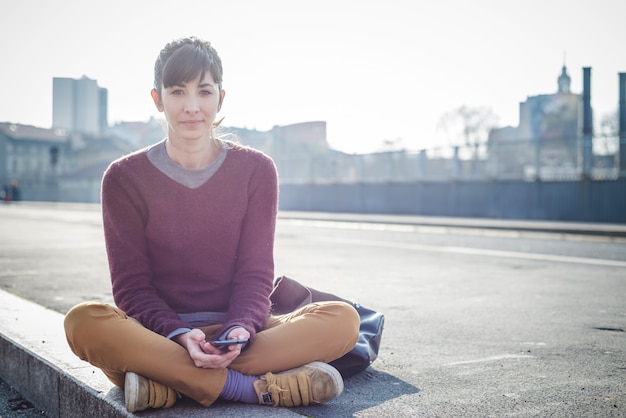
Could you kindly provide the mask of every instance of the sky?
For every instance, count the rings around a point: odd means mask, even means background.
[[[172,39],[193,35],[211,41],[223,60],[226,97],[222,111],[224,125],[266,131],[277,125],[326,120],[328,142],[332,148],[353,154],[384,150],[386,140],[410,150],[448,145],[448,139],[439,127],[443,115],[462,106],[489,108],[497,116],[499,126],[518,126],[520,102],[533,95],[556,93],[561,67],[566,63],[573,93],[582,93],[582,67],[592,67],[591,95],[596,123],[602,115],[618,110],[618,72],[626,72],[626,55],[623,42],[626,37],[626,0],[447,0],[429,1],[393,0],[189,0],[182,2],[155,0],[0,0],[0,121],[50,128],[52,124],[52,77],[90,78],[109,91],[109,124],[124,121],[146,121],[151,117],[161,117],[151,100],[154,60],[163,46]]]

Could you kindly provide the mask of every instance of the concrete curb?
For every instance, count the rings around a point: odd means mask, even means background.
[[[63,331],[63,315],[0,290],[0,318],[2,332],[0,334],[0,371],[4,380],[19,391],[50,417],[124,417],[133,416],[125,411],[124,406],[112,398],[115,392],[100,371],[81,361],[68,348]]]
[[[619,238],[626,238],[626,224],[590,223],[583,223],[554,221],[472,218],[437,217],[404,215],[334,213],[315,212],[281,211],[278,215],[278,219],[310,221],[322,221],[395,225],[402,225],[413,226],[417,228],[442,228],[464,230],[513,231],[520,233],[547,233],[571,235],[597,236]]]

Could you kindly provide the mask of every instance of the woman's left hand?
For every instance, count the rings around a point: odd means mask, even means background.
[[[249,340],[251,334],[247,330],[242,327],[235,327],[226,335],[226,340]],[[245,344],[233,344],[227,346],[226,350],[221,350],[222,352],[235,351],[239,354],[243,348]]]
[[[215,347],[206,341],[206,335],[199,329],[194,329],[191,331],[181,335],[176,338],[181,345],[186,348],[195,365],[202,368],[226,368],[238,357],[241,352],[242,345],[230,345],[227,350],[221,350]],[[228,334],[227,339],[245,339],[249,338],[249,334],[244,328],[235,328]]]

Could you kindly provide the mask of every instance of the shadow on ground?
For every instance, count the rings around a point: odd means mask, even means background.
[[[343,394],[338,398],[326,404],[295,408],[276,408],[271,410],[271,417],[292,417],[296,414],[302,416],[320,418],[348,417],[358,415],[363,411],[402,396],[419,393],[420,389],[387,373],[368,368],[367,370],[345,380]],[[267,417],[271,407],[219,401],[210,407],[211,415],[223,417]],[[190,417],[206,415],[206,409],[190,399],[185,398],[180,400],[175,406],[167,410],[151,410],[140,413],[144,417],[154,417],[165,418],[185,416]],[[122,389],[114,387],[104,396],[110,401],[117,404],[124,409],[124,398]]]
[[[345,417],[358,415],[363,411],[380,405],[402,396],[419,393],[420,389],[388,373],[369,368],[367,370],[345,380],[344,393],[336,400],[326,404],[298,408],[295,412],[308,416],[318,418]]]

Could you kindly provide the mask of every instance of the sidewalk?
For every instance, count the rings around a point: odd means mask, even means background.
[[[358,416],[405,416],[390,403],[383,415],[378,411],[368,414],[367,409],[370,393],[360,392],[363,382],[374,379],[385,389],[375,393],[377,405],[389,399],[398,399],[405,395],[419,396],[421,389],[392,374],[385,373],[384,362],[375,363],[371,372],[365,372],[346,381],[346,391],[349,395],[325,405],[290,409],[238,404],[219,403],[208,409],[189,401],[181,401],[172,410],[151,410],[132,415],[125,410],[122,391],[112,385],[99,370],[76,358],[69,350],[63,332],[63,315],[0,290],[0,376],[39,408],[44,409],[50,418],[93,417],[204,417],[209,416],[232,417],[257,417],[346,416],[351,416],[355,406],[345,405],[354,397],[366,400],[358,409]],[[626,242],[626,225],[578,224],[559,222],[534,222],[436,218],[401,216],[280,212],[280,219],[295,222],[344,222],[353,224],[364,223],[413,228],[417,231],[424,228],[463,228],[479,234],[530,234],[557,233],[569,236],[596,236],[608,241]],[[384,344],[399,350],[397,343],[402,337],[391,323],[383,338]],[[411,364],[414,356],[419,354],[412,345],[400,359],[389,356],[390,363]],[[502,358],[511,361],[521,361],[532,356],[523,353]],[[465,367],[465,363],[451,361],[448,367]],[[97,207],[89,206],[80,210],[97,211]],[[403,314],[396,313],[396,319],[400,320]],[[429,379],[426,375],[420,377],[420,381]],[[384,312],[392,318],[393,311]]]

